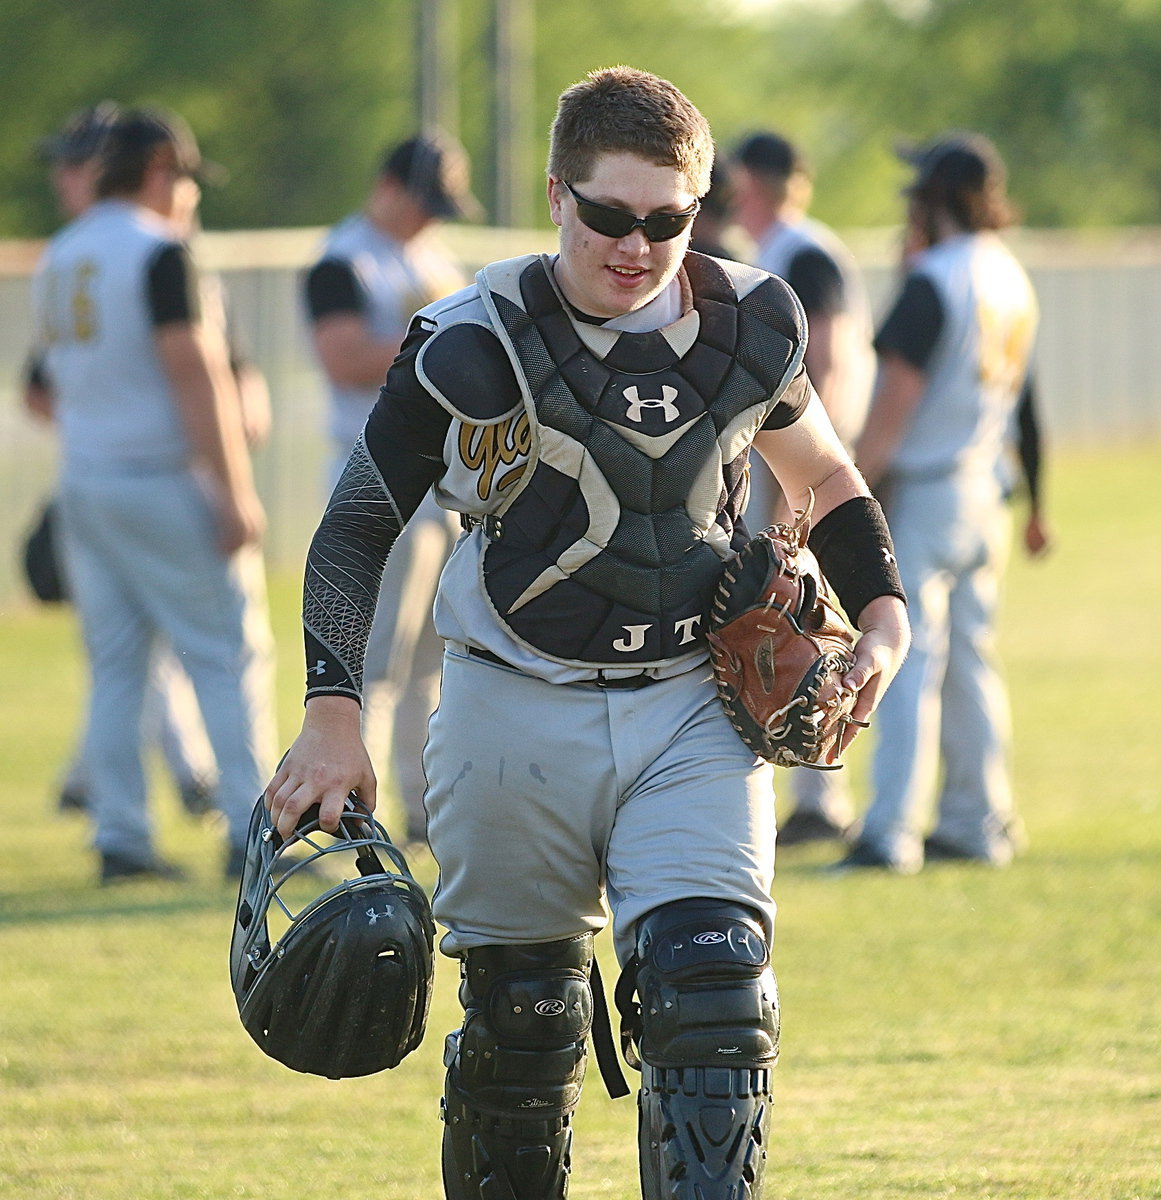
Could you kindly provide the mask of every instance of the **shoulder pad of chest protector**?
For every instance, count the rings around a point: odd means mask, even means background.
[[[460,321],[436,331],[422,347],[416,365],[417,373],[424,386],[442,406],[458,419],[473,424],[497,423],[523,407],[523,397],[513,366],[504,348],[490,327],[481,321]]]

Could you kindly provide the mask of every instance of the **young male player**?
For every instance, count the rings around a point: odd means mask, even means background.
[[[748,536],[737,516],[746,499],[749,446],[756,445],[797,507],[814,491],[814,546],[863,633],[846,684],[861,693],[855,717],[867,718],[905,654],[909,633],[885,524],[801,369],[806,332],[800,307],[785,284],[759,270],[686,253],[690,225],[709,183],[714,148],[705,118],[672,83],[625,66],[595,72],[563,93],[551,135],[547,193],[560,253],[492,263],[471,287],[420,312],[311,544],[304,594],[309,692],[303,729],[265,793],[278,828],[287,834],[312,804],[332,827],[351,789],[373,805],[376,784],[359,732],[360,666],[384,560],[398,532],[428,490],[472,522],[444,569],[434,615],[447,647],[441,696],[425,754],[429,840],[441,871],[433,911],[448,930],[440,948],[461,961],[464,1025],[447,1039],[443,1158],[446,1197],[563,1198],[570,1166],[571,1116],[579,1100],[593,1010],[593,935],[611,918],[623,975],[619,990],[641,1059],[640,1154],[644,1197],[760,1195],[778,1039],[778,1005],[770,958],[774,830],[769,767],[746,748],[723,713],[707,661],[704,613],[726,562]]]

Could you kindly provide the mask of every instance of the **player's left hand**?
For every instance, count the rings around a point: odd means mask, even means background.
[[[854,720],[866,723],[901,666],[910,646],[911,634],[905,606],[896,596],[881,596],[869,602],[859,615],[858,624],[861,635],[855,646],[855,663],[843,679],[843,686],[858,691],[858,698],[852,712]],[[859,726],[853,725],[845,731],[843,745],[844,750],[857,734]]]

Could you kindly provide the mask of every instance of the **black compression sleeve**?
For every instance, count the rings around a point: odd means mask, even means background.
[[[350,263],[339,259],[323,259],[310,270],[306,278],[305,289],[307,307],[312,321],[317,321],[323,317],[334,313],[349,312],[363,314],[367,307],[367,296]]]
[[[1026,381],[1019,400],[1017,412],[1018,438],[1018,453],[1031,501],[1034,506],[1039,505],[1042,458],[1042,439],[1037,415],[1034,383],[1030,376]]]
[[[819,521],[809,536],[808,544],[849,618],[855,623],[866,604],[880,596],[891,595],[906,600],[894,553],[893,544],[885,518],[877,501],[870,497],[855,497],[838,506]]]
[[[415,371],[415,357],[431,330],[415,327],[392,367],[363,435],[357,441],[308,551],[303,600],[303,618],[307,671],[307,695],[338,694],[361,699],[363,663],[370,627],[375,611],[385,561],[400,532],[443,469],[442,446],[451,418],[420,386]]]
[[[187,247],[176,242],[164,246],[154,257],[148,269],[147,290],[149,308],[154,328],[172,322],[194,322],[199,319],[201,310],[196,272]]]
[[[342,694],[361,699],[364,657],[386,559],[404,524],[404,518],[368,453],[363,437],[358,438],[308,550],[303,595],[303,619],[307,665],[307,697],[318,694]]]

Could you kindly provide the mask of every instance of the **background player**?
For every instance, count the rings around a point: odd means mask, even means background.
[[[731,165],[732,216],[756,243],[755,265],[786,280],[798,295],[809,323],[806,369],[838,434],[849,449],[861,427],[870,397],[874,368],[871,315],[861,275],[850,252],[833,231],[807,215],[813,192],[811,172],[800,150],[780,134],[768,131],[750,134],[735,147]],[[779,827],[779,844],[786,845],[845,837],[856,812],[845,772],[822,772],[799,769],[790,772],[789,782],[796,803]],[[789,517],[771,475],[759,462],[752,472],[753,493],[747,511],[748,523],[756,528]]]
[[[189,229],[206,169],[190,129],[173,114],[143,110],[118,117],[102,144],[97,203],[51,241],[35,280],[36,326],[56,395],[61,448],[61,523],[70,583],[82,623],[92,682],[85,750],[102,882],[137,876],[176,878],[181,872],[157,854],[148,813],[139,729],[149,663],[159,637],[174,647],[193,682],[219,771],[218,802],[228,821],[229,873],[239,868],[255,792],[274,747],[268,663],[257,650],[251,627],[265,616],[247,602],[257,589],[245,577],[263,571],[258,546],[265,518],[254,485],[223,329],[202,317],[197,276],[177,229]]]
[[[643,1195],[661,1200],[680,1176],[689,1195],[759,1194],[779,1024],[771,963],[773,842],[770,768],[744,747],[717,698],[701,629],[710,594],[746,530],[739,520],[751,443],[765,456],[794,504],[815,493],[814,543],[825,567],[842,567],[844,602],[864,630],[847,683],[861,693],[855,716],[869,715],[907,648],[907,626],[881,513],[835,435],[801,365],[806,336],[800,308],[786,284],[754,268],[686,253],[691,222],[710,181],[713,145],[705,118],[671,83],[624,66],[594,73],[562,94],[552,132],[547,193],[561,252],[491,264],[471,287],[420,313],[331,500],[308,557],[304,612],[309,670],[304,727],[266,791],[273,816],[284,833],[315,803],[332,828],[351,789],[373,804],[376,780],[360,736],[361,664],[385,554],[427,491],[473,520],[441,575],[435,624],[447,643],[441,696],[425,753],[429,842],[441,869],[433,909],[448,931],[441,949],[461,960],[464,1026],[447,1040],[443,1185],[448,1197],[550,1199],[566,1194],[572,1113],[579,1099],[592,1009],[593,933],[605,924],[607,900],[624,975],[620,994],[643,1061],[640,1134]]]
[[[144,719],[147,740],[157,740],[186,811],[197,816],[211,808],[217,771],[189,680],[171,654],[159,647],[153,666]],[[40,152],[50,165],[50,177],[61,215],[71,222],[94,203],[102,142],[121,111],[118,104],[107,100],[73,113],[57,133],[41,141]],[[26,410],[39,419],[52,422],[55,410],[53,391],[41,353],[32,357],[27,368],[23,399]],[[77,748],[60,787],[61,810],[82,810],[87,807],[87,774],[83,753]],[[256,395],[255,373],[247,367],[247,394]]]
[[[899,566],[912,607],[914,646],[880,712],[873,769],[874,797],[844,865],[913,872],[925,861],[924,825],[933,802],[938,814],[925,851],[932,857],[972,859],[1005,866],[1022,843],[1007,763],[1009,719],[1006,689],[994,659],[994,626],[1010,531],[1002,470],[1017,402],[1027,378],[1038,318],[1036,298],[1026,274],[995,233],[1012,221],[1003,162],[991,143],[979,134],[949,134],[908,155],[916,174],[907,192],[908,245],[915,251],[899,294],[875,339],[880,368],[873,404],[856,452],[859,466],[884,503],[896,541]],[[1043,531],[1037,505],[1029,546],[1042,548]]]
[[[334,448],[329,486],[333,486],[370,412],[415,311],[463,285],[463,275],[440,248],[422,235],[442,219],[477,215],[480,207],[468,188],[468,161],[463,149],[449,139],[419,135],[391,148],[384,156],[364,209],[330,230],[320,259],[307,274],[305,290],[315,348],[329,386],[329,430]],[[430,619],[438,576],[460,530],[455,518],[429,498],[423,502],[394,551],[385,572],[379,609],[367,651],[365,670],[364,733],[376,763],[390,763],[394,786],[402,804],[408,842],[421,843],[426,839],[423,794],[422,752],[428,720],[438,701],[442,646]]]

